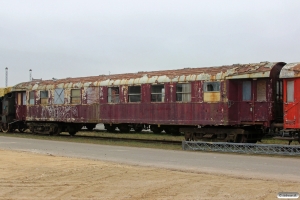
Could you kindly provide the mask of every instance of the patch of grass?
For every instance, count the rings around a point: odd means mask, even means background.
[[[107,145],[124,146],[135,147],[148,148],[152,148],[170,150],[182,150],[182,146],[180,145],[173,144],[151,143],[147,143],[136,141],[121,141],[105,140],[98,138],[76,137],[76,135],[95,136],[100,136],[100,135],[96,132],[87,132],[83,131],[81,132],[77,132],[79,133],[74,136],[69,136],[69,134],[64,132],[60,135],[56,136],[51,136],[42,134],[38,134],[34,135],[26,132],[27,133],[21,133],[17,132],[13,133],[4,133],[0,132],[0,136],[5,136],[22,138],[39,139],[44,140],[59,141],[72,142],[85,143],[96,144]],[[133,134],[127,134],[129,135],[122,134],[123,138],[132,138],[149,139],[153,139],[153,137],[149,136],[141,137],[143,136],[137,137],[133,137],[135,136],[134,132]],[[112,133],[103,133],[101,136],[111,137],[120,138],[120,133],[116,134]],[[162,139],[161,137],[157,139]]]
[[[288,140],[284,140],[274,139],[270,137],[268,138],[263,138],[261,142],[258,142],[258,144],[277,144],[288,145],[289,141],[288,143]],[[291,145],[299,145],[299,142],[297,141],[293,141],[292,140]]]

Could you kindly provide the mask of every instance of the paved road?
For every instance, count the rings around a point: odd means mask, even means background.
[[[300,182],[300,158],[284,157],[278,157],[258,156],[227,154],[184,151],[159,150],[155,149],[100,145],[66,142],[18,138],[0,136],[0,149],[25,151],[71,157],[85,158],[106,161],[116,162],[135,165],[160,167],[165,168],[179,170],[186,170],[195,172],[214,173],[265,179],[276,179]]]

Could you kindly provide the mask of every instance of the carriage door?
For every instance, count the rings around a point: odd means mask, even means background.
[[[241,87],[240,90],[241,91],[240,96],[239,94],[241,100],[239,104],[239,112],[240,116],[239,117],[240,121],[245,122],[251,122],[253,121],[254,111],[254,104],[252,90],[252,81],[250,80],[243,80],[240,86]]]
[[[285,86],[285,93],[286,91],[284,98],[284,128],[297,128],[296,125],[296,120],[298,105],[299,102],[296,102],[295,99],[294,80],[287,80]]]
[[[16,112],[16,116],[17,120],[25,120],[26,116],[26,92],[18,92],[17,95],[17,99]]]

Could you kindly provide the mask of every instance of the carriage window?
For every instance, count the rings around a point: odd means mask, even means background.
[[[191,84],[189,83],[187,84],[177,84],[176,87],[176,101],[183,102],[190,102],[191,100]]]
[[[280,81],[277,81],[276,88],[276,101],[278,102],[282,102],[282,96],[283,98],[282,91],[283,91],[282,88],[282,80],[278,80]]]
[[[164,102],[165,91],[164,86],[165,85],[152,85],[151,88],[151,102]]]
[[[79,89],[72,89],[71,92],[71,104],[81,104],[81,90]]]
[[[22,93],[17,93],[17,105],[22,105]]]
[[[34,97],[35,92],[34,91],[30,91],[32,92],[29,92],[29,105],[34,105],[35,101],[34,103],[35,100]]]
[[[109,88],[108,89],[108,103],[118,103],[120,102],[119,97],[119,87],[111,87]]]
[[[294,81],[287,81],[287,102],[294,102]]]
[[[99,87],[87,87],[86,90],[86,96],[87,104],[91,104],[98,103],[99,101]]]
[[[26,105],[26,92],[19,92],[17,95],[17,105]]]
[[[203,87],[204,92],[203,94],[203,98],[204,102],[219,102],[221,98],[220,93],[220,82],[204,82]]]
[[[54,104],[64,104],[64,89],[60,88],[56,88],[58,89],[55,89],[54,96]]]
[[[204,92],[216,92],[220,91],[220,82],[205,82],[204,85]]]
[[[257,80],[257,101],[266,101],[266,80]]]
[[[251,99],[251,81],[243,81],[243,86],[242,84],[243,89],[242,87],[243,91],[242,91],[243,93],[243,101],[250,101]]]
[[[128,101],[131,102],[140,102],[141,100],[141,86],[129,86],[128,89]]]
[[[40,91],[40,103],[43,104],[48,104],[48,91]]]
[[[22,95],[23,97],[22,102],[23,100],[22,104],[23,103],[22,105],[26,105],[26,92],[23,92]]]

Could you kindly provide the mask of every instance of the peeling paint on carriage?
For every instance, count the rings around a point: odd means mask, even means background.
[[[282,68],[282,69],[280,73],[280,78],[293,78],[300,77],[300,63],[290,63],[286,65]]]
[[[12,91],[33,90],[50,90],[56,88],[79,88],[93,86],[109,86],[130,85],[153,84],[158,83],[179,82],[204,81],[218,81],[228,79],[260,78],[269,77],[271,69],[278,63],[260,62],[262,63],[250,64],[238,64],[227,66],[199,68],[188,68],[173,70],[142,72],[127,74],[104,75],[87,77],[70,78],[55,80],[33,81],[18,84],[12,87]]]

